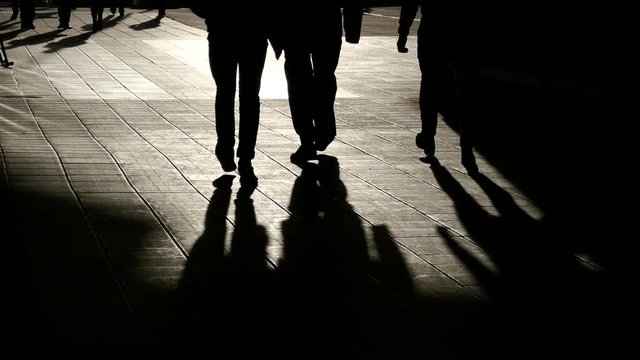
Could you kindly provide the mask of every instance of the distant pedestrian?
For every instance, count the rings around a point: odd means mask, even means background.
[[[103,29],[103,22],[104,4],[103,0],[90,0],[90,7],[92,19],[92,31],[95,32],[99,31]]]
[[[35,14],[36,2],[35,0],[20,0],[20,4],[19,7],[20,11],[21,26],[21,30],[35,29],[33,22],[35,18]]]
[[[252,161],[255,156],[255,148],[259,126],[260,104],[259,94],[266,57],[268,42],[266,26],[268,7],[264,1],[256,2],[249,0],[236,0],[220,3],[193,1],[194,5],[190,7],[195,14],[205,19],[208,32],[209,60],[211,71],[216,85],[215,106],[215,123],[217,138],[215,154],[223,170],[228,172],[238,169],[241,186],[256,187],[258,181],[252,166]],[[237,167],[234,154],[235,138],[235,112],[236,84],[238,84],[239,110],[239,122],[238,145],[236,154],[239,159]]]
[[[281,7],[276,10],[281,18],[275,20],[277,28],[274,38],[276,47],[283,49],[285,60],[284,68],[287,81],[289,105],[294,128],[300,140],[300,146],[290,157],[291,162],[299,165],[317,157],[317,151],[324,151],[336,136],[336,120],[334,106],[337,89],[337,80],[335,74],[339,61],[341,50],[343,32],[348,43],[358,43],[360,38],[362,15],[362,0],[316,0],[312,1],[280,0]]]
[[[59,24],[57,28],[62,29],[70,29],[70,20],[72,5],[72,0],[56,0],[57,10],[58,8],[58,14]]]
[[[124,9],[125,1],[123,0],[111,0],[111,4],[110,9],[111,14],[115,15],[116,11],[118,12],[120,17],[124,16],[125,12],[125,7]]]

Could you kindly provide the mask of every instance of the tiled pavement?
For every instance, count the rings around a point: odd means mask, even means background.
[[[129,9],[123,18],[107,18],[104,31],[91,34],[89,9],[79,8],[72,13],[72,30],[58,31],[54,9],[39,9],[34,31],[19,31],[17,21],[7,21],[10,9],[2,8],[0,27],[12,69],[0,69],[0,161],[4,186],[2,240],[4,248],[9,345],[27,358],[62,356],[77,358],[188,358],[190,352],[253,357],[367,357],[449,359],[596,358],[604,354],[616,358],[619,338],[595,324],[609,324],[609,314],[589,307],[605,304],[599,266],[584,256],[540,253],[526,241],[545,239],[544,213],[482,155],[477,158],[482,175],[474,179],[461,167],[457,133],[442,120],[438,127],[437,152],[442,168],[423,164],[413,139],[419,128],[418,88],[419,73],[415,52],[403,56],[395,51],[396,8],[380,8],[365,16],[365,35],[359,45],[345,44],[338,73],[338,137],[318,163],[303,171],[288,161],[298,142],[290,121],[281,61],[269,54],[263,80],[261,123],[254,166],[260,181],[250,200],[238,198],[239,180],[223,173],[214,156],[213,82],[208,69],[206,39],[201,21],[182,8],[170,10],[168,19],[154,20],[155,12]]]

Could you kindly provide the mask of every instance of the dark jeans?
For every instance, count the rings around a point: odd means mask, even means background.
[[[71,14],[72,0],[56,0],[56,2],[58,10],[58,15],[59,21],[61,25],[69,25],[70,19]]]
[[[112,0],[110,3],[110,10],[114,13],[117,9],[120,14],[124,14],[125,1],[123,0]]]
[[[452,66],[447,66],[446,50],[443,44],[439,43],[438,39],[430,38],[419,29],[418,34],[418,56],[421,78],[419,99],[422,128],[422,132],[425,136],[434,137],[437,129],[438,113],[442,108],[446,90],[454,90],[453,94],[449,91],[447,94],[454,97],[448,100],[456,107],[454,115],[458,122],[460,134],[460,143],[463,151],[470,151],[473,141],[475,122],[474,118],[476,109],[475,97],[477,80],[474,69],[468,66],[467,56],[454,55],[449,57]]]
[[[21,0],[19,5],[20,11],[20,17],[22,26],[29,26],[33,25],[33,21],[35,17],[35,6],[36,8],[35,0]]]
[[[92,20],[94,24],[102,22],[104,10],[104,1],[102,0],[91,0],[90,5],[91,14],[92,16]]]
[[[341,39],[331,37],[327,39],[313,41],[307,44],[288,46],[284,49],[285,59],[285,72],[287,81],[289,102],[294,129],[299,136],[303,145],[311,145],[316,137],[320,136],[329,137],[335,136],[336,123],[334,106],[337,90],[337,82],[335,74],[339,61],[341,49]]]
[[[215,120],[218,145],[225,150],[233,149],[235,142],[235,114],[236,78],[239,74],[239,142],[237,152],[237,156],[242,159],[253,159],[255,155],[255,148],[259,123],[260,103],[259,94],[268,44],[266,38],[257,40],[242,41],[235,38],[236,34],[232,34],[233,40],[215,36],[209,36],[209,58],[212,74],[216,84],[215,111]]]

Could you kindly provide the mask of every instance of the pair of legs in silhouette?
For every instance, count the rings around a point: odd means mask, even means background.
[[[58,29],[66,29],[70,28],[70,19],[72,7],[72,0],[56,0],[57,10],[59,22]]]
[[[287,79],[289,104],[294,128],[300,139],[300,146],[290,157],[291,163],[300,164],[316,158],[318,151],[323,151],[332,143],[336,136],[336,119],[334,107],[337,90],[337,81],[335,73],[339,63],[343,34],[348,43],[359,43],[362,18],[362,2],[358,0],[348,0],[346,1],[324,1],[311,4],[299,2],[291,4],[280,12],[285,14],[281,22],[279,34],[285,58],[285,74]]]
[[[19,0],[19,14],[21,22],[21,29],[24,30],[35,29],[35,26],[33,24],[36,12],[35,10],[36,6],[36,0]]]
[[[417,33],[417,46],[418,58],[421,75],[419,99],[421,122],[421,132],[416,135],[416,145],[424,151],[428,162],[435,161],[435,138],[439,111],[443,108],[444,90],[452,85],[446,81],[453,81],[456,107],[454,116],[458,120],[460,128],[460,142],[462,154],[462,163],[469,172],[478,172],[472,148],[472,122],[469,118],[473,116],[475,109],[473,91],[475,84],[474,71],[465,65],[465,59],[455,48],[458,44],[451,44],[457,37],[448,35],[446,30],[448,19],[452,9],[440,3],[421,1],[410,2],[402,5],[399,22],[397,48],[400,53],[407,53],[406,43],[408,34],[419,8],[422,10],[422,18]],[[452,62],[452,66],[448,66],[447,60]]]
[[[324,38],[319,36],[315,39],[309,39],[309,42],[285,48],[285,72],[287,80],[289,101],[292,120],[294,128],[300,139],[301,144],[297,151],[291,155],[291,161],[296,164],[305,162],[315,158],[318,150],[323,152],[336,136],[336,121],[334,109],[334,105],[337,89],[337,82],[335,73],[339,60],[341,48],[341,37],[332,37]]]
[[[126,1],[122,0],[112,0],[111,4],[110,9],[111,14],[115,14],[117,11],[121,17],[124,16],[125,12],[124,6]]]
[[[471,69],[466,69],[464,65],[449,67],[441,51],[429,51],[442,48],[422,44],[419,38],[418,43],[418,55],[421,78],[419,99],[421,120],[421,132],[416,135],[416,145],[424,151],[428,163],[435,158],[435,138],[439,111],[443,103],[443,95],[447,79],[452,79],[455,92],[455,112],[454,116],[458,121],[460,135],[461,163],[471,174],[478,171],[473,150],[472,136],[474,132],[472,128],[473,123],[470,119],[474,110],[473,88],[475,84]],[[429,50],[420,49],[421,45]],[[446,76],[453,73],[453,76]]]
[[[240,175],[240,181],[243,186],[257,186],[257,180],[251,163],[255,155],[255,149],[259,124],[260,105],[259,94],[268,45],[266,36],[247,36],[242,39],[236,39],[236,34],[229,36],[209,36],[209,58],[212,74],[216,84],[215,111],[217,142],[215,149],[215,153],[224,171],[233,171],[237,168]],[[235,137],[235,111],[236,85],[238,85],[239,105],[239,128],[237,155],[239,159],[237,167],[234,155]]]
[[[103,29],[103,22],[104,4],[104,0],[91,0],[90,4],[90,8],[92,19],[92,31],[95,32]]]

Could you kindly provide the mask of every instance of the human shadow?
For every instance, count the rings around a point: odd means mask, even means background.
[[[282,336],[288,340],[284,354],[292,356],[310,348],[316,349],[312,357],[320,358],[337,354],[346,357],[391,357],[411,358],[415,356],[413,347],[400,345],[413,337],[405,306],[412,300],[413,288],[408,269],[386,227],[382,225],[371,225],[371,238],[366,235],[364,223],[347,200],[347,188],[340,178],[339,163],[335,157],[320,155],[317,163],[307,163],[294,183],[288,208],[292,215],[282,223],[283,251],[277,270],[282,289],[282,305],[288,314],[283,319]]]
[[[45,53],[53,53],[57,51],[57,49],[66,48],[71,48],[79,46],[85,44],[93,34],[90,32],[84,32],[74,36],[69,36],[62,38],[59,40],[47,43]]]
[[[10,33],[8,38],[12,38],[12,40],[7,42],[4,47],[7,49],[15,48],[27,45],[35,45],[43,43],[47,43],[52,41],[64,35],[60,34],[65,30],[61,29],[51,31],[47,32],[29,36],[24,38],[18,39],[13,39],[24,30],[17,30]]]
[[[489,297],[498,303],[506,327],[511,328],[511,344],[505,345],[514,349],[529,347],[531,339],[535,337],[535,349],[524,356],[533,359],[543,356],[561,359],[580,357],[590,358],[611,355],[620,351],[616,346],[625,344],[618,322],[625,314],[630,315],[629,307],[625,306],[611,318],[605,309],[614,304],[622,305],[627,302],[612,301],[605,292],[614,290],[605,275],[577,259],[573,240],[548,218],[536,219],[521,208],[510,194],[483,174],[475,174],[473,178],[489,198],[498,213],[493,215],[485,208],[440,164],[434,163],[431,167],[438,183],[454,202],[457,215],[470,239],[482,248],[488,257],[489,261],[469,251],[461,239],[443,226],[439,229],[444,241],[453,252],[472,272]]]
[[[204,231],[194,244],[189,253],[189,257],[177,290],[174,319],[167,335],[171,337],[178,335],[178,346],[168,353],[167,358],[180,354],[228,356],[254,355],[261,354],[267,356],[272,348],[267,339],[275,340],[269,330],[273,299],[278,292],[270,286],[271,278],[266,259],[266,248],[268,240],[264,226],[257,224],[253,200],[248,196],[239,196],[234,200],[235,214],[233,222],[228,219],[232,196],[233,175],[224,175],[214,181],[215,188],[206,214]],[[188,346],[184,347],[182,341],[188,342]]]
[[[14,25],[19,23],[21,21],[18,19],[14,20],[7,20],[0,22],[0,30],[4,30],[8,28],[13,27]]]
[[[155,17],[155,18],[150,19],[137,24],[130,25],[129,27],[134,30],[139,31],[155,28],[161,25],[161,20],[163,19],[159,17]]]

